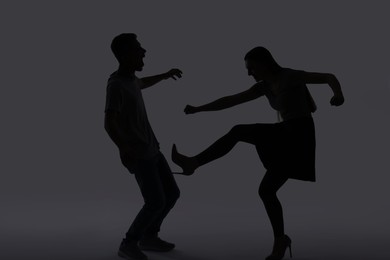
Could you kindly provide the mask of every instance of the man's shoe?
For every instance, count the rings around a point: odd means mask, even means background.
[[[138,246],[136,241],[129,241],[123,240],[119,248],[118,255],[119,256],[126,259],[131,260],[147,260],[148,258],[140,249]]]
[[[158,237],[153,237],[151,238],[144,238],[139,241],[139,247],[141,250],[150,251],[161,252],[165,252],[173,250],[175,248],[175,244],[164,241]]]

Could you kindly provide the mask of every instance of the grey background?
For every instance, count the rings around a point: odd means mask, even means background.
[[[224,111],[186,116],[182,111],[186,104],[198,105],[248,88],[255,82],[246,75],[243,58],[247,51],[258,45],[266,46],[282,66],[311,71],[334,73],[341,82],[346,100],[345,106],[337,108],[328,105],[332,93],[327,85],[309,85],[319,109],[314,115],[317,134],[317,183],[310,183],[291,180],[278,192],[285,209],[286,231],[293,238],[294,259],[389,259],[390,228],[388,151],[390,81],[389,72],[389,4],[384,1],[230,1],[84,1],[2,1],[0,5],[1,47],[1,105],[0,259],[117,259],[116,251],[122,236],[143,202],[134,179],[120,163],[117,150],[103,129],[106,77],[118,67],[109,47],[112,38],[121,32],[135,32],[147,51],[144,71],[138,76],[158,74],[178,66],[184,73],[180,81],[167,80],[143,93],[151,123],[173,170],[179,170],[170,160],[170,149],[174,142],[183,153],[193,155],[206,147],[236,124],[276,121],[276,114],[264,98]],[[176,242],[178,250],[165,254],[149,254],[151,259],[260,259],[268,255],[272,246],[272,231],[257,192],[264,170],[252,146],[239,143],[233,151],[223,158],[199,169],[193,177],[176,176],[183,195],[167,219],[161,237]]]

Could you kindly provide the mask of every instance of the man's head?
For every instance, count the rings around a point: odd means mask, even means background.
[[[146,50],[142,48],[140,43],[138,42],[136,34],[132,33],[124,33],[115,37],[112,41],[111,45],[111,49],[114,55],[117,59],[120,64],[126,66],[135,71],[141,71],[144,65],[143,60],[145,56]]]

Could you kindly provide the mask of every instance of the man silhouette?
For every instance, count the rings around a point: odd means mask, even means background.
[[[134,33],[125,33],[117,36],[112,40],[111,49],[119,64],[118,70],[111,74],[108,80],[105,111],[105,128],[110,137],[119,149],[122,163],[135,177],[141,191],[145,203],[134,220],[120,246],[118,255],[127,259],[147,259],[147,256],[140,250],[149,250],[162,252],[172,250],[176,245],[161,240],[158,235],[162,222],[172,208],[179,197],[180,192],[166,159],[160,151],[158,142],[149,123],[141,91],[165,79],[172,78],[181,78],[182,72],[178,69],[172,69],[165,73],[158,75],[142,78],[136,78],[135,71],[142,71],[144,65],[143,60],[146,50],[142,48]]]

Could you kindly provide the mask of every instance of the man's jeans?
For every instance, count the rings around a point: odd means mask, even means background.
[[[158,156],[151,160],[143,160],[137,163],[135,167],[128,168],[134,174],[141,191],[145,203],[144,205],[134,220],[126,234],[126,239],[137,241],[144,237],[151,237],[156,236],[164,219],[175,204],[180,195],[180,192],[170,168],[163,154],[160,152]]]

